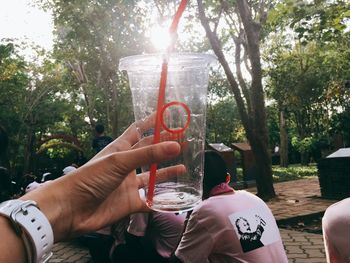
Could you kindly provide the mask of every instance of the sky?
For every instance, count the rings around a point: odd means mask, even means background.
[[[31,41],[47,50],[51,50],[53,43],[53,33],[52,35],[53,23],[51,18],[51,14],[39,9],[38,7],[33,7],[30,0],[0,0],[0,39],[5,38],[16,38],[27,41]]]

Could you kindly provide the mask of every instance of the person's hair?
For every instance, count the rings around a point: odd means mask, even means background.
[[[211,150],[207,150],[206,152],[205,150],[204,171],[204,175],[203,184],[206,189],[209,190],[215,186],[226,181],[227,171],[226,163],[225,162],[221,156],[216,152]]]
[[[25,189],[29,184],[35,181],[36,181],[36,176],[32,174],[28,173],[29,174],[25,174],[21,179],[21,187]]]
[[[239,217],[235,222],[235,224],[239,234],[241,235],[244,234],[241,230],[239,224],[240,221],[245,221],[249,226],[249,224],[248,220],[242,217]]]
[[[104,126],[102,124],[98,124],[95,126],[95,130],[98,134],[102,134],[104,131]]]

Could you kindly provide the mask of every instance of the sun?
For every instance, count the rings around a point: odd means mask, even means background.
[[[169,33],[169,28],[166,26],[160,26],[158,24],[151,28],[150,33],[150,37],[151,41],[155,48],[160,49],[158,50],[164,51],[168,48],[171,43],[171,37]]]

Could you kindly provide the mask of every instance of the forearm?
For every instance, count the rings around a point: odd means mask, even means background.
[[[18,263],[25,262],[25,251],[23,242],[20,237],[17,236],[15,232],[8,219],[2,216],[0,216],[0,235],[1,239],[0,246],[0,262],[13,263]]]
[[[21,236],[17,234],[14,227],[11,223],[10,219],[2,215],[0,217],[0,235],[1,239],[0,246],[0,262],[13,263],[11,262],[17,263],[26,262],[27,257],[35,257],[32,259],[36,260],[46,253],[42,243],[38,242],[38,235],[43,235],[41,239],[45,238],[46,234],[48,235],[47,241],[41,241],[44,242],[49,242],[46,244],[52,244],[52,234],[49,232],[40,232],[40,229],[47,229],[47,223],[45,223],[45,217],[47,218],[52,228],[55,242],[59,241],[70,235],[72,229],[71,224],[73,216],[71,209],[70,202],[67,201],[70,197],[69,193],[70,189],[66,186],[67,182],[64,180],[58,180],[41,187],[40,190],[33,191],[19,198],[22,200],[30,200],[35,201],[38,207],[44,215],[44,217],[38,213],[36,216],[28,215],[33,217],[31,223],[34,225],[28,225],[30,219],[24,219],[23,215],[28,218],[25,211],[29,211],[33,212],[32,208],[25,210],[27,207],[24,208],[22,216],[16,216],[16,220],[21,217],[20,224],[24,223],[23,227],[21,231],[26,231]],[[40,226],[36,231],[35,228],[39,225]]]

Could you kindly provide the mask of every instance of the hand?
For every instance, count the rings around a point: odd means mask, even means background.
[[[145,204],[139,197],[138,189],[145,186],[148,181],[148,174],[143,174],[136,176],[135,168],[155,162],[160,162],[174,158],[180,153],[180,145],[175,142],[163,142],[156,145],[147,145],[151,141],[147,138],[138,142],[139,134],[134,123],[128,128],[124,134],[117,139],[86,164],[68,175],[62,177],[45,186],[22,197],[22,199],[31,199],[37,202],[41,209],[48,218],[53,227],[56,242],[68,238],[99,229],[116,221],[131,213],[148,210]],[[158,170],[157,177],[163,179],[184,173],[186,168],[182,165]],[[150,122],[141,129],[146,129]]]
[[[262,219],[259,215],[255,215],[257,225],[258,224],[259,226],[259,224],[263,226],[267,225],[266,224],[265,220]]]

